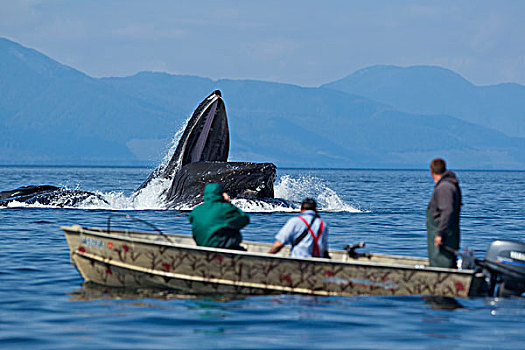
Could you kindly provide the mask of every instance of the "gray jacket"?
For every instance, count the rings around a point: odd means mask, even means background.
[[[444,237],[446,231],[456,232],[459,235],[460,208],[462,204],[462,196],[458,180],[453,171],[447,170],[435,186],[431,199],[428,206],[434,221],[438,223],[438,227],[436,235]]]

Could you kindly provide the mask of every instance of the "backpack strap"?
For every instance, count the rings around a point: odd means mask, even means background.
[[[303,217],[299,216],[299,220],[300,219],[307,225],[307,229],[310,233],[313,239],[313,243],[312,256],[315,257],[321,257],[320,252],[319,244],[318,243],[323,231],[324,225],[324,223],[321,219],[320,227],[318,232],[317,235],[315,234],[311,228],[311,225],[314,221],[316,217],[315,216],[310,225],[309,225]]]
[[[316,215],[315,214],[312,220],[309,225],[300,215],[299,217],[307,226],[303,232],[297,237],[293,243],[293,244],[292,248],[297,245],[305,238],[309,231],[313,223],[318,216]]]

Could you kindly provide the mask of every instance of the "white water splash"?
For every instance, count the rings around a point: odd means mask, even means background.
[[[296,179],[289,175],[285,175],[280,178],[278,183],[274,187],[275,197],[284,199],[291,202],[300,203],[304,198],[309,197],[313,198],[317,201],[319,210],[321,211],[338,212],[362,212],[362,211],[349,204],[344,202],[336,192],[327,186],[323,180],[316,177],[308,176],[310,177],[302,176]]]
[[[165,196],[170,184],[170,180],[166,179],[153,179],[148,185],[148,186],[129,196],[127,196],[121,192],[110,192],[106,193],[98,192],[94,192],[103,199],[93,196],[81,202],[82,203],[76,207],[80,209],[99,209],[122,210],[162,210],[167,209],[165,198]]]
[[[240,198],[232,199],[233,204],[246,212],[259,213],[284,212],[297,212],[303,199],[307,197],[312,197],[317,201],[319,210],[325,212],[350,212],[355,213],[363,211],[349,204],[344,202],[336,192],[328,187],[323,180],[316,177],[308,177],[302,176],[298,178],[294,178],[289,175],[283,175],[274,186],[276,201],[261,201],[257,200]],[[182,206],[175,208],[181,210],[192,210],[191,206]]]
[[[191,118],[191,114],[181,125],[179,130],[175,134],[171,142],[167,153],[161,162],[161,164],[156,168],[155,172],[160,173],[164,172],[165,169],[168,165],[176,150],[178,144],[187,124]],[[177,163],[176,170],[180,169],[180,165],[182,161],[180,155],[178,160],[177,158]]]
[[[275,201],[275,203],[268,202],[241,198],[232,199],[232,204],[238,207],[242,210],[246,212],[259,213],[284,212],[291,212],[298,211],[298,209],[290,206],[285,203],[279,203],[279,201]]]
[[[24,202],[12,201],[13,202],[9,202],[6,207],[9,208],[18,208],[30,206],[28,204]]]
[[[143,188],[127,197],[123,192],[109,192],[105,193],[99,192],[95,192],[100,198],[94,196],[84,201],[75,208],[84,209],[98,209],[121,210],[160,210],[167,209],[166,202],[166,195],[171,183],[171,178],[161,178],[159,177],[152,180]],[[181,125],[180,129],[176,132],[170,144],[169,149],[166,155],[163,159],[160,165],[156,168],[155,172],[162,173],[169,163],[175,152],[180,139],[191,116],[191,114]],[[179,165],[181,160],[177,159]],[[178,164],[176,168],[181,168]]]
[[[274,188],[276,200],[272,201],[260,201],[241,198],[233,199],[232,203],[246,212],[297,212],[301,202],[305,197],[312,197],[317,201],[319,210],[326,212],[363,212],[357,208],[343,201],[337,193],[326,185],[324,180],[314,177],[303,176],[296,178],[289,175],[285,175],[279,178]],[[91,196],[76,206],[65,208],[81,209],[134,210],[163,210],[167,209],[165,197],[171,183],[170,179],[157,179],[151,181],[148,186],[127,197],[123,192],[116,191],[108,192],[95,192],[96,196]],[[29,207],[36,208],[52,208],[59,205],[43,205],[39,203],[29,204],[15,201],[8,204],[9,208]],[[182,205],[173,209],[187,211],[192,210],[192,206]]]

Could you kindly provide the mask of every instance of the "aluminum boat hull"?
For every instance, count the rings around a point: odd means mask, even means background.
[[[293,258],[288,256],[289,250],[285,249],[276,255],[267,254],[270,245],[256,242],[242,242],[247,252],[196,246],[191,236],[177,234],[163,235],[139,231],[111,230],[100,228],[84,228],[78,225],[63,227],[71,253],[71,260],[86,281],[113,287],[140,288],[167,288],[190,294],[274,294],[291,293],[326,296],[383,295],[421,295],[455,297],[465,297],[477,295],[484,276],[476,271],[429,267],[427,258],[374,254],[369,257],[350,258],[345,251],[330,250],[331,259],[315,258]]]

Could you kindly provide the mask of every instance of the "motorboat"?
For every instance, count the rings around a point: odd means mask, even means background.
[[[429,266],[427,258],[356,252],[362,245],[346,246],[344,250],[329,250],[330,258],[298,258],[289,256],[289,249],[285,248],[277,254],[267,254],[271,244],[243,241],[245,251],[197,246],[189,234],[166,234],[156,228],[152,232],[111,228],[109,217],[107,227],[86,228],[79,225],[62,226],[70,249],[71,261],[86,281],[110,287],[170,289],[189,294],[275,294],[290,293],[323,296],[385,295],[413,295],[455,297],[485,296],[490,295],[508,296],[521,295],[525,290],[525,243],[517,241],[498,240],[491,243],[483,260],[478,260],[469,268],[454,269]]]

